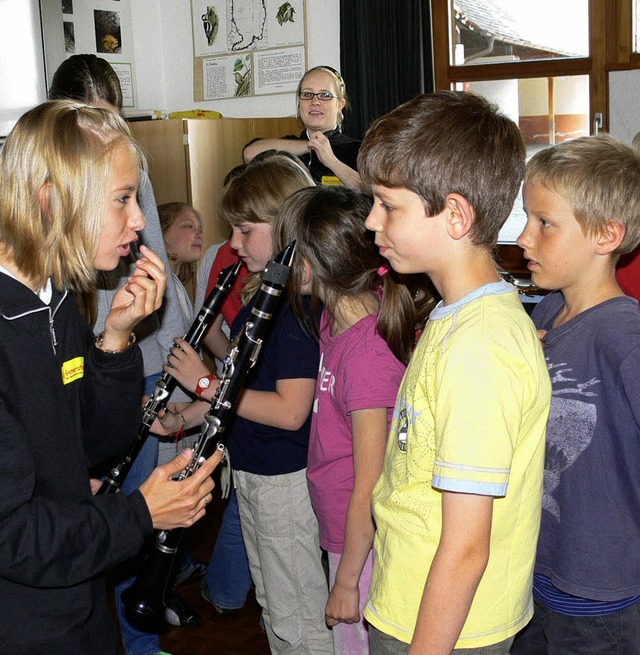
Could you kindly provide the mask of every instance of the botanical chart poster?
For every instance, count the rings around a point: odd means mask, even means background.
[[[306,68],[306,29],[305,0],[191,0],[194,53],[194,100],[211,100],[289,92],[294,91]]]

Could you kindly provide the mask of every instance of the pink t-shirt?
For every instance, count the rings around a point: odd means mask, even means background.
[[[354,484],[353,450],[350,413],[355,410],[388,407],[388,424],[391,419],[397,392],[406,367],[396,359],[385,342],[376,332],[377,313],[362,319],[346,331],[334,337],[330,333],[329,315],[326,311],[322,314],[320,338],[320,368],[316,388],[310,436],[307,475],[311,500],[319,522],[321,547],[330,552],[342,553],[347,510]]]

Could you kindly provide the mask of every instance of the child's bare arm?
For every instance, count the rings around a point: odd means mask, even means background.
[[[242,390],[234,413],[241,417],[262,424],[287,430],[297,430],[303,425],[311,409],[315,388],[315,379],[309,378],[276,380],[276,391],[261,391],[249,389]],[[196,402],[182,411],[185,421],[169,412],[162,413],[152,426],[152,431],[162,435],[171,434],[181,427],[180,421],[185,429],[193,427],[201,422],[220,383],[216,378],[202,395],[207,402]],[[165,368],[188,388],[190,376],[183,373],[189,365],[184,362],[194,363],[200,358],[194,352],[187,352],[188,346],[174,359],[177,370]],[[203,372],[197,376],[206,375],[210,372],[204,367]]]
[[[412,642],[408,651],[409,655],[450,655],[458,639],[489,558],[493,497],[451,492],[442,492],[442,505],[443,521],[441,539],[426,582]]]
[[[298,378],[294,379],[280,379],[276,381],[276,391],[261,391],[250,389],[244,389],[241,393],[236,412],[238,416],[261,424],[286,430],[297,430],[303,425],[311,410],[315,389],[315,379],[309,378]]]
[[[376,408],[351,412],[354,468],[355,479],[354,488],[348,505],[344,544],[339,566],[336,573],[336,579],[328,600],[325,613],[327,624],[332,626],[340,622],[354,623],[360,620],[359,601],[359,582],[362,570],[372,545],[375,527],[371,511],[371,494],[382,470],[387,438],[387,408]]]
[[[216,317],[216,318],[203,338],[203,343],[215,357],[221,361],[223,361],[227,352],[230,342],[227,336],[222,329],[223,318],[221,314]]]

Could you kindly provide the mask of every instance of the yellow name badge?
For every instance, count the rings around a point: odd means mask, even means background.
[[[335,176],[328,176],[324,175],[326,176],[322,176],[321,181],[322,186],[343,186],[343,184],[339,178]]]
[[[62,363],[62,380],[65,385],[83,377],[84,373],[84,357],[80,356]]]

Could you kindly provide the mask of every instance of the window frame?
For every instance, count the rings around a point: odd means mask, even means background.
[[[450,37],[452,31],[450,22],[454,20],[449,11],[450,0],[431,0],[435,88],[439,90],[451,88],[454,83],[490,80],[533,78],[569,75],[589,75],[589,124],[592,133],[596,131],[596,121],[599,114],[601,118],[599,129],[609,130],[609,97],[608,72],[640,68],[640,53],[633,53],[633,0],[589,0],[589,31],[590,57],[565,58],[486,64],[450,65]]]

